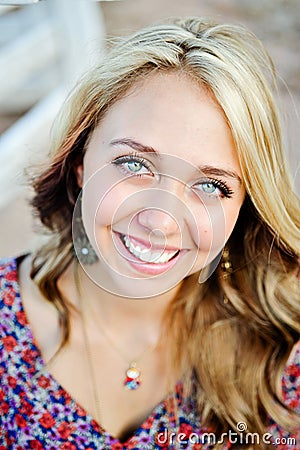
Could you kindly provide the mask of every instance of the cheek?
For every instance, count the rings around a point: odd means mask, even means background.
[[[89,191],[84,197],[84,203],[89,225],[96,229],[103,227],[109,227],[121,221],[125,218],[129,222],[134,219],[137,212],[138,206],[134,201],[134,192],[123,183],[119,183],[105,191],[97,192],[93,192]]]
[[[122,192],[117,189],[105,196],[97,206],[97,210],[95,216],[95,223],[96,227],[108,227],[112,225],[116,221],[116,217],[123,202],[124,202],[124,198]]]
[[[215,205],[209,205],[203,206],[196,211],[194,211],[195,223],[196,226],[191,227],[191,233],[194,243],[200,251],[207,252],[214,249],[217,252],[221,250],[228,239],[235,226],[239,213],[241,205],[241,202],[226,203],[227,199],[223,202],[219,202]]]
[[[82,192],[82,203],[83,213],[86,219],[85,223],[90,229],[96,226],[110,226],[120,214],[120,212],[124,209],[122,205],[126,202],[126,198],[131,195],[124,183],[117,175],[110,165],[103,166],[96,170],[92,170],[92,165],[90,160],[87,160],[85,168],[85,173],[84,184]]]
[[[99,196],[99,193],[88,195],[83,197],[86,210],[86,215],[88,218],[89,226],[97,227],[109,227],[114,223],[119,220],[121,214],[124,213],[124,208],[123,206],[126,202],[126,192],[121,189],[116,188],[108,192],[103,196]]]
[[[196,247],[201,251],[206,252],[213,249],[218,249],[222,247],[225,241],[227,230],[226,216],[220,202],[213,206],[210,205],[205,207],[203,206],[194,211],[195,222],[195,226],[191,228],[191,235]]]

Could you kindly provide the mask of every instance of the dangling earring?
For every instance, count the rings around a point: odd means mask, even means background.
[[[232,272],[232,263],[231,263],[229,251],[227,247],[225,247],[223,251],[222,257],[221,266],[223,273],[223,277],[224,279],[228,279],[230,276]]]
[[[98,257],[93,248],[89,240],[85,230],[82,218],[81,209],[81,197],[78,204],[80,205],[76,205],[76,213],[74,209],[73,224],[73,246],[75,254],[80,262],[84,264],[90,265],[95,263],[98,261]],[[77,212],[79,216],[75,217]]]
[[[233,269],[232,268],[232,263],[231,263],[229,251],[227,247],[225,247],[223,251],[221,264],[221,268],[223,272],[223,278],[224,280],[228,280],[230,277]],[[223,301],[226,305],[229,301],[229,300],[225,294],[223,296]]]

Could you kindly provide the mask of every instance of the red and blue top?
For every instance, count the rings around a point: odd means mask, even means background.
[[[176,437],[167,432],[170,422],[170,412],[165,401],[158,404],[149,416],[126,442],[121,442],[106,431],[70,396],[48,371],[31,330],[23,307],[19,289],[16,259],[0,260],[0,433],[0,450],[9,449],[19,450],[30,449],[65,450],[90,449],[134,450],[151,449],[182,449],[207,450],[214,447],[213,436],[208,430],[201,427],[201,421],[196,412],[195,398],[183,398],[179,383],[176,390],[177,412],[180,426]],[[289,407],[300,414],[300,341],[286,368],[282,382],[284,400]],[[300,430],[291,435],[271,420],[264,438],[280,450],[300,450]],[[227,439],[223,449],[234,447],[233,442]]]

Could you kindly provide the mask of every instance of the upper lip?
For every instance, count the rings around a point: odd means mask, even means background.
[[[122,236],[127,236],[129,239],[138,243],[144,247],[151,249],[151,251],[160,251],[169,252],[180,251],[183,249],[179,246],[161,245],[156,244],[151,241],[146,241],[138,237],[128,234],[116,231],[114,231],[118,234]]]

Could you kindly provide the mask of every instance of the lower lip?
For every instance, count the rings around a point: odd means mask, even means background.
[[[181,256],[182,250],[173,258],[169,261],[165,263],[154,263],[144,262],[133,255],[127,248],[124,244],[121,238],[119,233],[114,233],[118,236],[118,241],[122,246],[122,252],[121,254],[132,267],[136,270],[141,273],[156,276],[154,275],[159,275],[171,269],[176,263]]]

